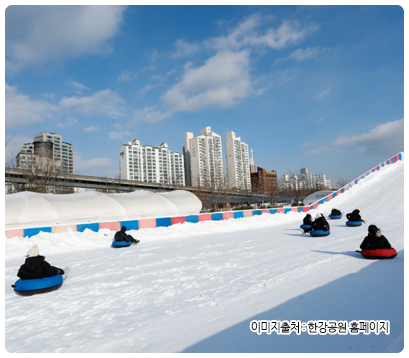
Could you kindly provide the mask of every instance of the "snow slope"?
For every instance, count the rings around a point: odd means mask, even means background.
[[[357,208],[368,222],[363,227],[347,228],[344,219],[331,221],[331,236],[323,238],[312,238],[308,235],[301,235],[298,229],[304,214],[295,212],[215,222],[186,223],[165,228],[147,229],[130,232],[142,242],[127,249],[113,249],[109,247],[114,233],[108,231],[76,233],[41,234],[31,239],[6,239],[6,310],[6,349],[10,352],[400,352],[403,348],[403,258],[403,162],[383,168],[333,200],[318,207],[319,212],[327,214],[335,206],[345,213]],[[307,335],[258,335],[248,330],[251,319],[282,320],[391,320],[390,335]],[[29,297],[18,297],[9,286],[16,280],[16,273],[23,260],[23,256],[33,243],[38,243],[41,252],[51,264],[61,267],[70,266],[71,273],[61,289],[50,293]],[[377,225],[399,253],[395,260],[365,260],[355,252],[366,234],[368,225],[373,223]]]

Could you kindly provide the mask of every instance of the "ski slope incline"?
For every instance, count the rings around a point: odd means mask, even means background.
[[[331,221],[331,235],[323,238],[313,238],[298,231],[305,213],[267,214],[242,219],[179,225],[130,232],[141,241],[137,246],[116,250],[109,248],[114,233],[108,231],[52,234],[43,233],[32,238],[6,240],[6,347],[9,352],[320,352],[397,352],[403,349],[403,162],[382,169],[343,194],[311,211],[312,216],[321,211],[326,216],[334,206],[346,213],[358,208],[367,223],[359,228],[347,228],[344,219]],[[281,320],[391,320],[391,334],[327,335],[258,335],[250,331],[249,324],[252,319]],[[69,278],[58,291],[30,297],[18,297],[9,286],[16,280],[17,270],[23,262],[23,254],[36,242],[49,262],[58,267],[71,266]],[[366,260],[355,252],[366,235],[369,224],[376,224],[399,253],[395,259],[382,261]]]

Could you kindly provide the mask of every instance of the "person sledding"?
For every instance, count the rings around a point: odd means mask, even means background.
[[[312,226],[313,224],[313,222],[311,214],[307,214],[304,218],[303,221],[303,225],[307,225]]]
[[[330,229],[330,225],[322,214],[317,214],[315,219],[312,224],[312,227],[304,229],[302,228],[300,228],[301,233],[303,234],[307,233],[311,231],[316,231],[320,230],[325,231],[329,231]]]
[[[364,239],[360,246],[361,250],[368,250],[387,249],[391,248],[391,244],[389,242],[382,234],[381,230],[374,225],[370,225],[368,228],[368,234]]]
[[[397,251],[393,248],[389,242],[382,234],[380,229],[374,225],[370,225],[368,228],[368,234],[360,245],[361,251],[357,250],[356,251],[361,253],[362,256],[368,259],[392,259],[398,255]]]
[[[27,253],[25,256],[26,258],[25,262],[20,268],[17,274],[18,277],[23,280],[32,279],[40,279],[53,276],[60,274],[65,279],[69,271],[69,266],[64,269],[52,266],[46,261],[45,262],[45,257],[39,254],[39,249],[36,243]]]
[[[137,240],[130,235],[126,233],[127,229],[127,227],[126,226],[122,226],[121,230],[115,233],[114,240],[115,241],[123,241],[130,242],[134,244],[136,244],[140,242],[140,240]]]
[[[358,209],[354,209],[352,213],[348,213],[346,216],[348,220],[348,221],[353,222],[359,222],[366,223],[366,221],[362,219],[360,215],[360,211]]]
[[[331,216],[337,216],[342,215],[341,211],[339,209],[333,208],[331,211],[330,217]]]

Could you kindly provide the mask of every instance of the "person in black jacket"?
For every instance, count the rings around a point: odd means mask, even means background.
[[[365,223],[366,223],[366,221],[362,219],[360,215],[360,211],[358,209],[354,209],[352,213],[348,213],[346,216],[349,221],[353,221],[357,222],[359,221]]]
[[[303,225],[311,225],[312,227],[313,221],[311,215],[312,214],[308,214],[304,217],[303,221]]]
[[[387,239],[382,235],[381,230],[374,225],[370,225],[368,228],[368,234],[363,241],[359,247],[363,250],[367,249],[371,250],[382,249],[386,249],[391,248],[391,246]]]
[[[341,215],[341,211],[339,209],[333,208],[330,215],[332,216],[336,216]]]
[[[126,234],[126,230],[127,230],[126,226],[122,226],[121,230],[115,233],[114,240],[115,241],[124,241],[131,242],[135,244],[136,244],[140,241],[135,239],[130,235]]]
[[[300,230],[302,234],[307,233],[311,231],[321,230],[328,231],[330,228],[329,224],[325,218],[322,214],[317,214],[315,219],[313,223],[311,228],[306,229],[302,229],[302,227]]]
[[[24,280],[27,279],[39,279],[56,275],[60,273],[63,277],[65,279],[69,271],[69,268],[62,269],[52,266],[46,261],[44,256],[40,256],[38,246],[36,243],[27,253],[25,262],[20,268],[17,274],[18,277]]]

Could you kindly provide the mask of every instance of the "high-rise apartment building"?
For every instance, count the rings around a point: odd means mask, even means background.
[[[251,191],[250,163],[249,162],[249,152],[248,145],[240,140],[242,139],[236,136],[235,132],[229,131],[226,135],[225,152],[226,150],[226,167],[228,183],[228,188],[231,189],[246,190]]]
[[[331,189],[331,184],[330,179],[327,178],[325,174],[310,174],[307,168],[301,168],[299,175],[292,175],[294,176],[287,175],[283,175],[282,180],[285,187],[290,189],[303,189],[310,190],[314,189],[318,190],[323,189]]]
[[[120,146],[120,175],[122,179],[165,184],[172,184],[185,185],[185,178],[183,162],[183,154],[170,151],[167,143],[163,143],[158,147],[154,147],[149,145],[143,146],[138,138]]]
[[[222,153],[222,146],[221,137],[217,134],[211,131],[211,127],[207,127],[201,130],[201,135],[194,137],[193,133],[187,132],[185,136],[184,152],[185,168],[190,168],[190,172],[187,176],[189,177],[188,182],[195,187],[207,187],[205,186],[219,187],[224,185],[224,175]]]
[[[74,155],[72,145],[69,143],[62,141],[62,136],[54,133],[47,132],[43,132],[35,135],[33,143],[26,143],[21,147],[17,156],[17,167],[22,168],[27,168],[31,167],[34,158],[40,158],[49,160],[53,160],[56,165],[56,171],[63,173],[74,173]]]

